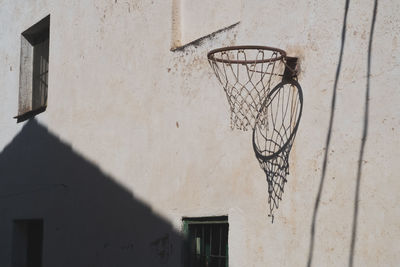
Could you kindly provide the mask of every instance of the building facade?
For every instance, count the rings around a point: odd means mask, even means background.
[[[400,81],[400,3],[396,1],[336,1],[178,0],[162,1],[140,0],[42,0],[26,1],[0,0],[0,266],[193,266],[193,257],[207,257],[200,266],[398,266],[400,262],[400,187],[398,162],[400,158],[400,94],[398,88]],[[273,46],[286,50],[288,55],[298,58],[298,80],[303,90],[304,102],[302,118],[290,156],[290,172],[283,197],[272,224],[268,215],[268,192],[264,173],[254,155],[250,131],[231,130],[228,101],[207,60],[207,52],[215,48],[241,44]],[[197,233],[220,237],[216,242]],[[43,89],[34,94],[35,85]],[[213,254],[221,259],[212,261]]]

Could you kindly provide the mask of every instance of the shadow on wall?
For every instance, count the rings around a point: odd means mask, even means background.
[[[43,266],[93,266],[97,267],[106,266],[141,266],[145,267],[160,266],[180,266],[180,256],[181,237],[168,222],[154,214],[145,204],[134,198],[132,194],[103,173],[94,165],[73,151],[71,147],[63,143],[35,120],[30,120],[0,155],[0,237],[0,266],[11,266],[13,221],[17,219],[43,219]]]
[[[353,217],[349,255],[349,261],[348,266],[352,267],[354,264],[355,249],[357,236],[358,218],[359,199],[362,176],[362,164],[364,156],[364,152],[368,133],[369,111],[370,81],[372,57],[372,45],[378,5],[378,0],[374,0],[374,5],[373,9],[367,55],[367,66],[366,85],[364,103],[363,130],[357,168],[356,184],[353,207],[354,205]],[[324,156],[322,170],[318,192],[316,197],[311,226],[311,233],[307,266],[311,267],[313,256],[318,212],[325,179],[328,160],[328,155],[333,125],[336,103],[336,98],[337,88],[341,67],[346,36],[347,15],[349,8],[350,0],[346,0],[345,4],[341,40],[341,45],[338,64],[337,66],[334,85],[331,105],[329,125],[328,129]]]
[[[312,265],[313,256],[315,243],[315,236],[317,224],[317,218],[320,205],[320,201],[322,194],[325,180],[326,176],[326,172],[328,163],[328,151],[330,151],[330,144],[333,126],[334,118],[336,106],[336,99],[338,83],[340,74],[343,57],[344,47],[346,38],[347,20],[347,16],[349,8],[350,0],[346,0],[345,4],[344,13],[341,36],[341,44],[337,68],[336,70],[331,102],[329,123],[326,140],[322,169],[320,181],[317,194],[316,196],[311,225],[310,241],[309,248],[308,258],[307,263],[307,267],[311,267]]]
[[[368,134],[369,110],[370,86],[371,67],[372,59],[372,50],[373,36],[375,25],[377,13],[378,5],[378,0],[374,0],[374,5],[369,38],[367,64],[366,86],[364,102],[364,109],[363,128],[362,139],[360,147],[359,157],[358,162],[356,184],[354,200],[354,208],[352,229],[350,249],[349,256],[349,267],[352,267],[354,264],[354,259],[356,240],[357,236],[358,216],[359,201],[360,189],[362,177],[362,165],[364,157],[364,153]]]

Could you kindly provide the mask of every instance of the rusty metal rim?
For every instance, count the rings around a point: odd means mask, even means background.
[[[231,46],[214,49],[207,53],[207,56],[210,61],[225,63],[234,64],[251,64],[264,63],[269,62],[278,61],[286,57],[286,53],[284,50],[277,48],[267,46],[249,45],[245,45],[241,46]],[[215,57],[215,54],[222,52],[231,51],[233,50],[261,50],[272,51],[280,53],[280,56],[279,56],[275,58],[271,58],[260,60],[229,60]]]

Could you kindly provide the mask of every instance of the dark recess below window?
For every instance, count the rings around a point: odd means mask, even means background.
[[[42,267],[42,254],[43,232],[43,220],[39,219],[31,219],[29,220],[15,220],[13,223],[13,233],[12,256],[12,267]]]

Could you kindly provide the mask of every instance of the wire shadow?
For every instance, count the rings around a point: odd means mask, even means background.
[[[253,149],[261,167],[265,173],[268,186],[268,199],[269,215],[273,224],[274,218],[274,210],[278,208],[282,197],[289,172],[289,155],[295,138],[302,114],[303,102],[303,95],[301,87],[299,83],[292,79],[283,81],[273,88],[264,101],[257,117],[255,126],[253,130],[252,139]]]
[[[326,175],[327,164],[328,160],[328,153],[330,145],[332,131],[334,118],[336,103],[337,86],[341,69],[342,62],[345,42],[346,32],[347,17],[349,6],[350,0],[346,0],[345,5],[343,24],[342,29],[341,42],[341,46],[339,55],[339,59],[336,71],[335,79],[333,89],[332,95],[330,117],[329,124],[326,141],[322,170],[318,192],[316,197],[311,226],[311,233],[307,266],[310,267],[312,263],[314,247],[315,240],[316,220],[318,213],[322,193]]]
[[[357,234],[359,197],[361,180],[362,176],[362,164],[364,156],[364,152],[367,139],[368,132],[369,112],[369,105],[370,85],[371,63],[372,46],[373,36],[376,19],[378,3],[378,0],[375,0],[374,3],[373,13],[371,25],[369,41],[368,48],[367,73],[366,88],[365,97],[364,112],[363,131],[358,163],[357,175],[355,192],[354,207],[353,219],[351,240],[349,258],[349,267],[353,267],[354,257],[354,253],[356,241]]]

